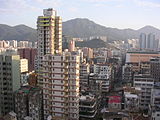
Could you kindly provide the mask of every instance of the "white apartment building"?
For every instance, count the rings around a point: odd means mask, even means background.
[[[154,85],[154,79],[150,78],[150,75],[146,74],[137,74],[139,75],[135,75],[134,78],[134,85],[132,86],[136,87],[141,88],[140,101],[140,108],[143,109],[148,109],[151,99],[151,91]]]
[[[28,59],[20,59],[20,68],[21,72],[20,70],[21,73],[26,72],[28,72]]]
[[[109,90],[110,85],[111,71],[111,67],[107,64],[98,64],[94,65],[94,73],[98,75],[98,80],[101,80],[102,82],[102,92],[108,92]]]
[[[50,114],[54,120],[79,120],[79,74],[80,65],[79,67],[80,61],[80,56],[76,55],[72,55],[72,54],[68,52],[64,52],[66,53],[51,55],[53,54],[45,55],[43,58],[43,67],[42,65],[43,71],[42,75],[43,85],[43,101],[44,107],[43,105],[44,111],[44,116],[45,120]]]
[[[124,92],[124,106],[125,110],[129,111],[133,111],[133,113],[136,109],[138,112],[139,108],[139,96],[137,94],[128,92]]]

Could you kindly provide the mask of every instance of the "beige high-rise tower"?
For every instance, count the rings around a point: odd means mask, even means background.
[[[42,74],[43,82],[43,101],[44,119],[46,120],[49,115],[51,115],[52,119],[53,120],[79,120],[79,72],[80,56],[71,54],[70,52],[65,52],[61,55],[57,54],[58,55],[45,55],[43,58],[43,76]]]
[[[57,16],[57,15],[56,11],[50,8],[48,9],[44,9],[43,12],[43,16],[39,16],[37,22],[37,30],[38,46],[38,50],[37,63],[38,73],[41,74],[42,61],[42,57],[45,55],[49,54],[62,53],[62,20],[60,16]],[[40,86],[42,82],[42,81],[38,75],[38,82]]]

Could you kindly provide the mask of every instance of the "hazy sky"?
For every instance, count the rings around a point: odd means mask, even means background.
[[[59,16],[62,16],[63,21],[69,20],[75,18],[87,18],[97,23],[108,27],[125,28],[129,28],[138,29],[146,25],[151,25],[155,27],[160,28],[160,0],[0,0],[0,24],[6,24],[14,26],[14,25],[23,24],[36,28],[36,22],[37,16],[42,15],[42,10],[45,8],[53,8],[57,11]]]

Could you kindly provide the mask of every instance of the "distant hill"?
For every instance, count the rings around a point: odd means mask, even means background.
[[[99,36],[107,36],[109,40],[125,40],[129,38],[136,38],[138,37],[138,33],[134,30],[130,29],[125,29],[123,30],[115,28],[111,28],[107,27],[94,23],[94,22],[87,19],[84,19],[78,18],[76,19],[70,20],[63,23],[63,31],[64,29],[63,33],[73,37],[82,37]]]
[[[0,25],[0,40],[19,40],[17,41],[21,40],[36,41],[36,30],[32,28],[25,25],[19,25],[12,27],[7,25],[1,24]]]
[[[154,33],[158,39],[159,37],[160,39],[160,30],[152,26],[146,26],[142,28],[138,30],[136,30],[140,33],[147,33],[145,34]]]
[[[75,37],[82,37],[99,36],[107,36],[109,41],[116,40],[125,40],[135,38],[139,38],[140,33],[144,32],[145,33],[153,33],[157,35],[157,38],[160,38],[160,30],[154,27],[150,26],[146,26],[138,30],[128,29],[121,29],[106,27],[95,23],[95,22],[88,20],[90,19],[83,18],[85,19],[79,18],[75,18],[77,19],[68,20],[70,21],[63,22],[63,33],[70,36]]]
[[[73,37],[81,37],[83,38],[93,36],[107,36],[107,37],[109,41],[118,40],[125,40],[135,38],[139,38],[140,33],[152,33],[156,34],[156,38],[160,38],[160,30],[154,27],[150,26],[146,26],[138,30],[128,29],[120,29],[107,27],[94,23],[96,22],[91,21],[88,19],[77,18],[75,19],[69,20],[65,22],[63,22],[63,34]],[[36,41],[36,30],[32,28],[25,25],[20,25],[12,27],[7,25],[1,24],[0,25],[0,40],[14,40],[12,39],[21,40]]]

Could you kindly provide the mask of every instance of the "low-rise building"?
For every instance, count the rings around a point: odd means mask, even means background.
[[[145,74],[137,74],[139,75],[134,75],[134,82],[133,86],[136,87],[141,88],[140,101],[140,108],[144,110],[149,108],[149,106],[151,99],[151,91],[154,85],[154,79],[149,76],[151,75]]]
[[[109,96],[108,104],[108,108],[111,110],[121,110],[121,96]]]
[[[139,96],[136,94],[128,92],[125,92],[124,95],[124,109],[128,111],[135,112],[139,110]]]
[[[84,97],[84,95],[80,97],[80,103],[79,110],[80,120],[96,120],[96,117],[98,108],[96,107],[98,107],[98,103],[96,102],[98,102],[95,96],[93,95],[85,95]]]
[[[110,87],[111,83],[110,85],[111,79],[111,66],[107,64],[98,64],[94,65],[94,73],[95,75],[93,76],[97,78],[94,78],[100,81],[102,81],[102,92],[106,93],[107,92],[109,91]]]
[[[15,111],[17,114],[17,116],[18,120],[22,120],[27,116],[31,117],[35,120],[42,120],[42,90],[38,87],[24,86],[23,85],[20,89],[15,92]]]

